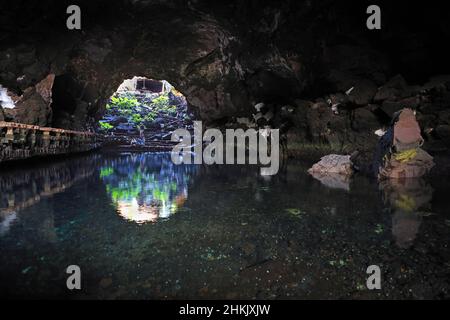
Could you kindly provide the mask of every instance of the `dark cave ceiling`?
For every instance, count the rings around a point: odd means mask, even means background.
[[[399,72],[410,82],[423,83],[430,75],[449,72],[449,49],[443,45],[449,37],[448,13],[439,7],[414,5],[408,2],[379,1],[382,11],[382,30],[369,31],[365,26],[367,2],[363,1],[237,1],[129,1],[81,1],[76,2],[82,9],[82,31],[68,30],[65,25],[69,1],[4,1],[0,5],[0,83],[16,94],[27,94],[35,106],[34,94],[35,85],[50,74],[55,75],[55,81],[65,81],[54,88],[62,88],[72,111],[81,115],[80,124],[84,123],[85,117],[94,117],[102,111],[106,101],[124,79],[137,75],[168,80],[184,93],[190,105],[197,110],[202,119],[213,120],[246,113],[258,101],[289,103],[295,99],[313,97],[329,92],[346,90],[355,82],[369,80],[379,86]],[[20,104],[27,106],[26,98]]]

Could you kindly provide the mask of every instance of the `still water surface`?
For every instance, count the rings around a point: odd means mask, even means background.
[[[0,174],[0,295],[4,297],[36,297],[113,299],[118,298],[158,299],[163,298],[225,298],[229,299],[276,298],[375,298],[450,298],[450,243],[449,184],[443,179],[439,181],[412,180],[379,184],[364,177],[356,177],[348,181],[340,179],[317,180],[306,173],[307,164],[291,162],[274,177],[260,177],[258,168],[251,166],[204,166],[172,164],[169,154],[135,153],[108,154],[96,153],[61,161],[27,165],[27,169],[1,169]],[[79,265],[82,273],[82,290],[69,291],[66,287],[66,268],[70,265]],[[382,290],[369,291],[366,287],[367,267],[374,264],[380,266],[382,274]]]

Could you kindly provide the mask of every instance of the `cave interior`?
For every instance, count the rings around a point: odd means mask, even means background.
[[[0,295],[21,297],[144,298],[212,298],[229,299],[320,298],[417,299],[450,298],[447,178],[450,174],[450,14],[439,4],[380,0],[381,28],[372,30],[367,27],[369,1],[307,0],[262,1],[246,0],[116,0],[77,0],[81,13],[81,29],[69,30],[66,25],[68,1],[0,1],[0,122],[5,136],[8,122],[105,136],[105,151],[61,158],[51,155],[34,166],[18,162],[11,172],[0,169],[0,256],[15,257],[0,265]],[[171,133],[180,127],[193,132],[193,121],[201,121],[204,129],[279,128],[283,158],[278,175],[264,178],[254,167],[174,165],[168,155],[159,152],[172,149]],[[415,181],[376,181],[370,171],[375,150],[399,110],[412,108],[423,138],[422,150],[433,157],[434,165],[427,178]],[[327,154],[351,156],[358,173],[352,178],[309,177],[307,169]],[[62,276],[54,271],[77,257],[89,278],[88,290],[77,294],[61,290]],[[364,291],[360,271],[374,263],[383,262],[385,280],[382,291]],[[133,89],[119,90],[126,82],[134,80]],[[31,258],[35,253],[45,257],[36,262]],[[38,274],[39,265],[49,270]],[[93,262],[81,253],[90,252]],[[27,280],[38,284],[33,289]]]

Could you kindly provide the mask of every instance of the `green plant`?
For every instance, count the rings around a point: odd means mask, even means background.
[[[169,102],[169,99],[168,94],[163,94],[158,97],[154,99],[153,99],[151,103],[154,108],[159,109],[163,108],[168,106]]]
[[[138,125],[142,123],[144,119],[142,118],[140,114],[132,114],[132,115],[131,119],[134,124]]]
[[[166,112],[170,114],[175,115],[177,112],[177,107],[172,105],[170,107],[169,105],[166,109]]]
[[[145,116],[144,115],[143,121],[148,122],[153,122],[157,116],[159,114],[154,110],[149,111]]]
[[[106,168],[101,168],[100,171],[100,178],[108,177],[109,176],[113,174],[114,173],[114,169],[111,167],[104,167]]]
[[[110,109],[115,107],[116,108],[120,110],[130,110],[140,104],[136,98],[132,98],[125,96],[116,96],[118,97],[113,96],[112,98],[111,96],[109,107],[106,107]]]
[[[108,131],[114,128],[113,125],[109,124],[111,123],[105,122],[99,122],[100,128],[103,130]]]
[[[113,200],[116,201],[122,200],[120,201],[130,200],[137,197],[141,191],[140,187],[138,185],[137,187],[133,187],[125,188],[127,187],[121,188],[117,187],[113,188],[109,188],[109,191]]]
[[[169,200],[169,193],[164,190],[160,190],[157,186],[152,192],[153,198],[160,201],[164,201],[165,202]]]
[[[151,105],[152,108],[157,112],[168,113],[172,113],[170,114],[176,113],[177,109],[177,107],[169,104],[170,102],[168,95],[169,94],[164,94],[152,100]]]

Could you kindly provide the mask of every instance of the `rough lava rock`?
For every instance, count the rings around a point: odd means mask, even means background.
[[[190,110],[209,125],[216,125],[238,117],[251,118],[256,103],[263,102],[278,107],[289,104],[296,108],[289,120],[292,124],[286,133],[289,148],[305,143],[325,143],[340,152],[350,153],[355,149],[371,149],[376,138],[372,131],[388,125],[391,114],[403,107],[414,107],[420,117],[426,121],[430,145],[436,144],[436,149],[446,148],[446,128],[437,126],[448,125],[438,114],[450,109],[450,76],[435,74],[450,73],[450,49],[442,46],[442,40],[450,37],[450,29],[443,25],[429,26],[421,17],[425,14],[443,14],[439,8],[410,5],[407,20],[398,18],[396,12],[405,10],[400,4],[388,3],[384,5],[383,21],[389,26],[380,33],[368,33],[358,13],[365,14],[367,7],[363,2],[353,3],[335,0],[315,1],[286,0],[280,3],[228,0],[208,1],[138,0],[96,1],[80,0],[77,4],[83,8],[82,31],[68,31],[63,18],[70,1],[43,0],[38,2],[5,1],[0,4],[0,83],[20,98],[15,109],[5,109],[3,117],[8,120],[74,129],[90,129],[103,115],[107,101],[123,80],[138,76],[168,81],[187,98]],[[409,36],[404,38],[406,27]],[[346,19],[339,18],[346,12]],[[374,102],[380,107],[373,109]]]
[[[344,155],[330,154],[322,157],[320,161],[312,166],[308,171],[309,173],[328,174],[341,174],[347,176],[353,174],[353,165],[349,155]]]
[[[42,126],[47,126],[51,125],[52,111],[51,107],[52,97],[52,88],[55,76],[50,74],[34,86],[27,88],[24,93],[17,102],[15,109],[16,113],[15,118],[16,122],[28,124],[34,124]]]

